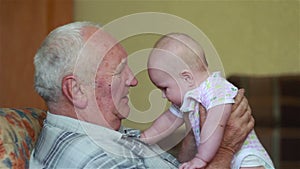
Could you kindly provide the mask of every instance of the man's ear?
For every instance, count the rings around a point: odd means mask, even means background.
[[[188,70],[183,70],[180,74],[181,78],[183,78],[185,82],[186,82],[190,85],[188,86],[194,86],[195,84],[194,78],[192,72]]]
[[[70,102],[76,107],[82,109],[86,107],[88,103],[87,97],[83,87],[79,82],[77,78],[73,75],[67,75],[69,76],[65,76],[62,81],[62,91],[63,93]]]

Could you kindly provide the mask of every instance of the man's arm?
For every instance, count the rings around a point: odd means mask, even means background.
[[[208,164],[207,169],[219,169],[230,168],[230,166],[234,153],[238,151],[242,145],[245,139],[249,132],[253,129],[254,125],[254,120],[251,114],[251,110],[248,104],[247,100],[244,96],[244,90],[240,89],[237,96],[235,98],[235,102],[232,107],[232,112],[227,123],[225,130],[224,136],[219,149],[217,153],[210,163]],[[192,159],[196,153],[196,149],[197,150],[192,132],[190,132],[183,141],[181,150],[178,156],[179,161],[182,162],[188,161]],[[200,109],[201,125],[205,120],[206,113],[204,108]]]

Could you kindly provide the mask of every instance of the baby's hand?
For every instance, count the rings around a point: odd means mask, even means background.
[[[207,164],[206,162],[199,158],[195,158],[197,157],[194,158],[190,161],[182,164],[179,168],[180,169],[199,169],[204,168]]]

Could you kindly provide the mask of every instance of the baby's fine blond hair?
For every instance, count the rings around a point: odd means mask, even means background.
[[[165,35],[158,40],[154,46],[154,48],[156,48],[170,51],[170,52],[174,53],[174,56],[177,56],[181,58],[190,68],[190,69],[199,71],[207,71],[208,64],[206,60],[204,51],[200,44],[188,35],[183,33],[171,33]]]

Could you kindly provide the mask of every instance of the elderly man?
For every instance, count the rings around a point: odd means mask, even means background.
[[[51,32],[45,40],[35,56],[35,89],[43,98],[47,104],[49,110],[43,128],[30,159],[30,168],[156,168],[178,168],[179,163],[173,156],[164,152],[156,145],[146,145],[125,130],[121,130],[121,120],[127,117],[130,110],[127,97],[129,88],[136,86],[138,82],[127,64],[127,54],[121,45],[110,35],[102,30],[98,25],[87,22],[78,22],[62,26]],[[253,128],[254,122],[246,99],[241,91],[237,97],[230,119],[227,124],[226,130],[222,145],[217,154],[207,168],[229,168],[233,153],[239,149],[249,131]],[[181,152],[182,161],[187,159],[189,150],[192,146],[188,136],[185,142],[186,147]]]

